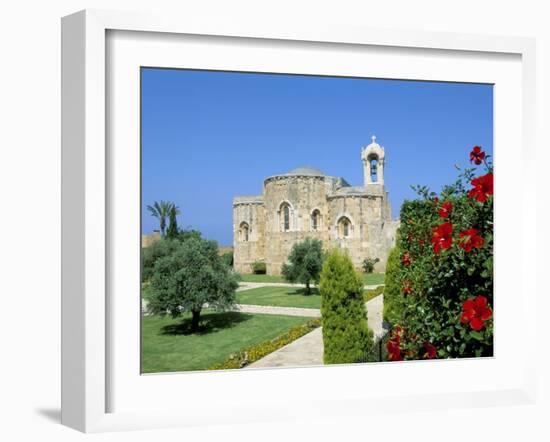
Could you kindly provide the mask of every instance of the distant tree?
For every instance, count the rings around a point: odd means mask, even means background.
[[[325,260],[320,279],[321,309],[323,328],[324,362],[328,364],[364,362],[371,360],[371,355],[373,351],[373,332],[368,328],[366,307],[363,298],[363,282],[361,276],[356,272],[349,256],[336,249],[329,253]]]
[[[166,235],[169,238],[177,238],[179,234],[179,231],[177,223],[177,216],[181,213],[177,205],[173,204],[172,205],[169,211],[169,225],[167,230]]]
[[[323,258],[322,241],[311,238],[306,238],[304,241],[294,244],[288,258],[288,263],[285,263],[282,268],[282,274],[285,279],[292,283],[298,282],[306,285],[306,294],[311,294],[310,283],[319,283],[319,278],[323,263]]]
[[[234,263],[234,253],[231,251],[223,254],[221,257],[224,263],[228,266],[232,268]]]
[[[229,309],[234,305],[235,297],[235,291],[238,286],[237,277],[223,262],[218,253],[218,246],[216,242],[200,238],[193,237],[183,241],[176,241],[177,246],[173,253],[155,260],[148,298],[148,310],[153,314],[178,316],[185,312],[190,312],[192,316],[191,328],[192,332],[198,331],[201,311],[204,305],[222,311]]]
[[[178,233],[177,239],[181,241],[185,241],[192,238],[201,239],[202,235],[200,231],[193,229],[187,228],[189,229],[180,229]]]
[[[171,209],[174,205],[172,202],[166,201],[161,200],[160,202],[155,201],[152,205],[148,205],[147,208],[151,215],[159,219],[159,225],[162,238],[165,236],[166,223],[166,219],[169,217]]]
[[[179,241],[167,238],[162,238],[152,243],[149,247],[142,248],[142,256],[141,258],[142,270],[141,274],[142,278],[142,282],[145,282],[151,278],[153,274],[153,269],[156,261],[160,258],[168,256],[174,252],[179,247]]]

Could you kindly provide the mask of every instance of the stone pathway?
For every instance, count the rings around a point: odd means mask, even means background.
[[[280,349],[249,365],[244,368],[262,368],[307,366],[318,365],[323,365],[323,348],[322,327],[320,327],[305,335]]]
[[[300,366],[323,365],[323,348],[322,327],[319,328],[305,335],[282,348],[247,366],[246,368],[293,367]],[[383,295],[380,295],[366,303],[368,316],[368,323],[374,334],[376,340],[382,338],[387,332],[382,319],[383,313]],[[282,307],[245,306],[252,309],[261,307],[269,309],[269,311],[253,311],[253,313],[282,314],[281,310],[287,310],[292,308]],[[306,310],[316,312],[317,316],[320,316],[320,310],[314,309],[292,309],[295,310]]]
[[[382,337],[386,334],[388,330],[386,325],[383,321],[383,295],[379,295],[366,303],[367,311],[368,325],[372,330],[374,334],[376,341]]]
[[[283,315],[291,316],[310,317],[314,318],[322,316],[319,309],[288,307],[267,306],[257,305],[236,304],[236,311],[247,313],[258,313],[262,314]]]

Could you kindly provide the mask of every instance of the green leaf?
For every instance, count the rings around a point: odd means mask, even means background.
[[[479,341],[483,341],[484,339],[484,335],[481,333],[477,331],[472,331],[470,334],[473,338]]]

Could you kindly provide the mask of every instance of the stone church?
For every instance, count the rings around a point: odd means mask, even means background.
[[[238,273],[251,273],[253,262],[266,262],[267,274],[278,275],[294,244],[310,237],[321,239],[324,249],[337,247],[347,250],[356,268],[360,271],[364,258],[379,259],[374,271],[384,271],[389,250],[393,246],[398,222],[391,217],[391,209],[384,181],[385,153],[383,147],[376,143],[374,135],[371,144],[361,150],[365,184],[361,186],[352,186],[342,177],[329,176],[312,167],[299,167],[286,173],[270,176],[264,180],[263,194],[256,196],[238,196],[233,199],[234,265]]]

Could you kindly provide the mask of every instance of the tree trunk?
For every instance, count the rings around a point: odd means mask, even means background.
[[[306,295],[309,295],[311,292],[310,287],[310,283],[308,280],[306,283]]]
[[[200,310],[194,310],[193,309],[192,314],[191,331],[194,332],[198,331],[200,318]]]

